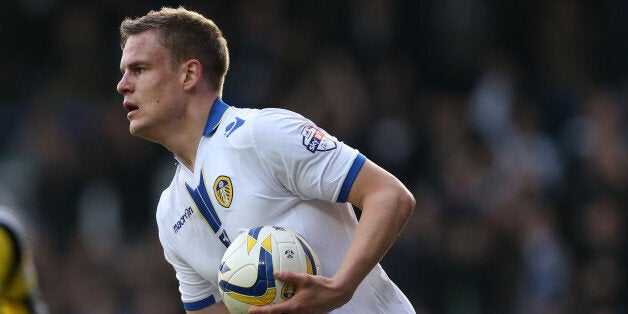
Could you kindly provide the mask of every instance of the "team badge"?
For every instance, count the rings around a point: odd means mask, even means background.
[[[336,142],[326,133],[322,130],[313,125],[309,125],[304,127],[301,133],[303,137],[303,141],[302,143],[306,148],[310,152],[314,153],[317,151],[328,151],[337,148]]]
[[[296,292],[296,289],[294,285],[290,283],[285,283],[285,284],[282,289],[281,296],[284,300],[286,300],[294,296]]]
[[[218,202],[224,207],[227,208],[230,206],[233,198],[233,189],[231,179],[227,176],[220,176],[215,180],[214,187],[214,193]]]

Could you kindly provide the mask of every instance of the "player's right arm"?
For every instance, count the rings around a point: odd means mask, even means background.
[[[179,284],[179,289],[182,294],[183,306],[187,314],[229,314],[229,312],[224,304],[221,300],[216,300],[216,296],[218,295],[218,291],[211,287],[208,282],[183,261],[177,258],[175,254],[166,249],[165,254],[166,260],[174,267]],[[208,295],[210,297],[203,297]]]
[[[216,297],[219,296],[218,289],[210,285],[208,281],[198,274],[192,267],[179,257],[170,243],[161,231],[164,229],[160,227],[159,237],[164,249],[164,254],[166,261],[170,263],[174,268],[179,285],[179,290],[182,295],[183,306],[187,314],[230,314],[223,302]]]
[[[208,307],[195,311],[186,311],[187,314],[228,314],[230,313],[224,304],[224,302],[218,302]]]

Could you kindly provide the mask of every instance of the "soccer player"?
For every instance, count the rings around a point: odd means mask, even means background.
[[[288,227],[301,234],[318,253],[322,264],[322,276],[275,271],[274,278],[297,285],[297,293],[286,302],[251,308],[250,313],[317,313],[333,311],[337,313],[414,313],[412,305],[379,265],[379,261],[398,237],[414,209],[415,199],[399,180],[355,150],[329,134],[301,115],[282,109],[245,109],[228,105],[221,99],[224,80],[230,62],[226,40],[214,22],[195,12],[181,8],[162,8],[135,19],[125,18],[120,27],[122,55],[120,63],[121,77],[116,89],[123,95],[131,134],[160,144],[173,153],[178,163],[172,182],[162,193],[156,215],[160,239],[166,259],[175,269],[184,308],[189,313],[227,313],[218,288],[217,273],[223,252],[238,234],[251,227],[269,225]],[[361,209],[359,224],[351,204]]]
[[[0,313],[7,314],[36,314],[47,313],[47,308],[40,297],[36,275],[31,252],[28,245],[24,229],[22,225],[15,214],[6,207],[0,206]]]

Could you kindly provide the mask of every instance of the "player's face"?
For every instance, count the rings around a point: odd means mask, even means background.
[[[117,86],[118,92],[125,96],[123,104],[128,113],[127,117],[130,122],[129,130],[131,134],[145,138],[159,143],[167,133],[171,132],[169,124],[177,121],[183,114],[184,107],[181,101],[181,96],[184,76],[170,65],[167,51],[158,41],[158,33],[154,31],[149,31],[128,37],[126,44],[123,50],[120,65],[122,77]]]

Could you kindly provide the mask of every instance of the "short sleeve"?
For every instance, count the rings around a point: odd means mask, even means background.
[[[262,164],[266,166],[269,172],[286,188],[303,199],[320,199],[335,202],[344,202],[353,181],[365,160],[364,156],[354,149],[335,138],[309,120],[293,112],[279,109],[264,109],[254,119],[252,129],[255,148]]]
[[[176,277],[179,283],[179,289],[184,307],[186,311],[193,311],[202,309],[222,300],[221,296],[217,288],[204,278],[197,273],[186,263],[180,259],[166,246],[164,246],[164,254],[165,258],[173,267],[176,273]]]

